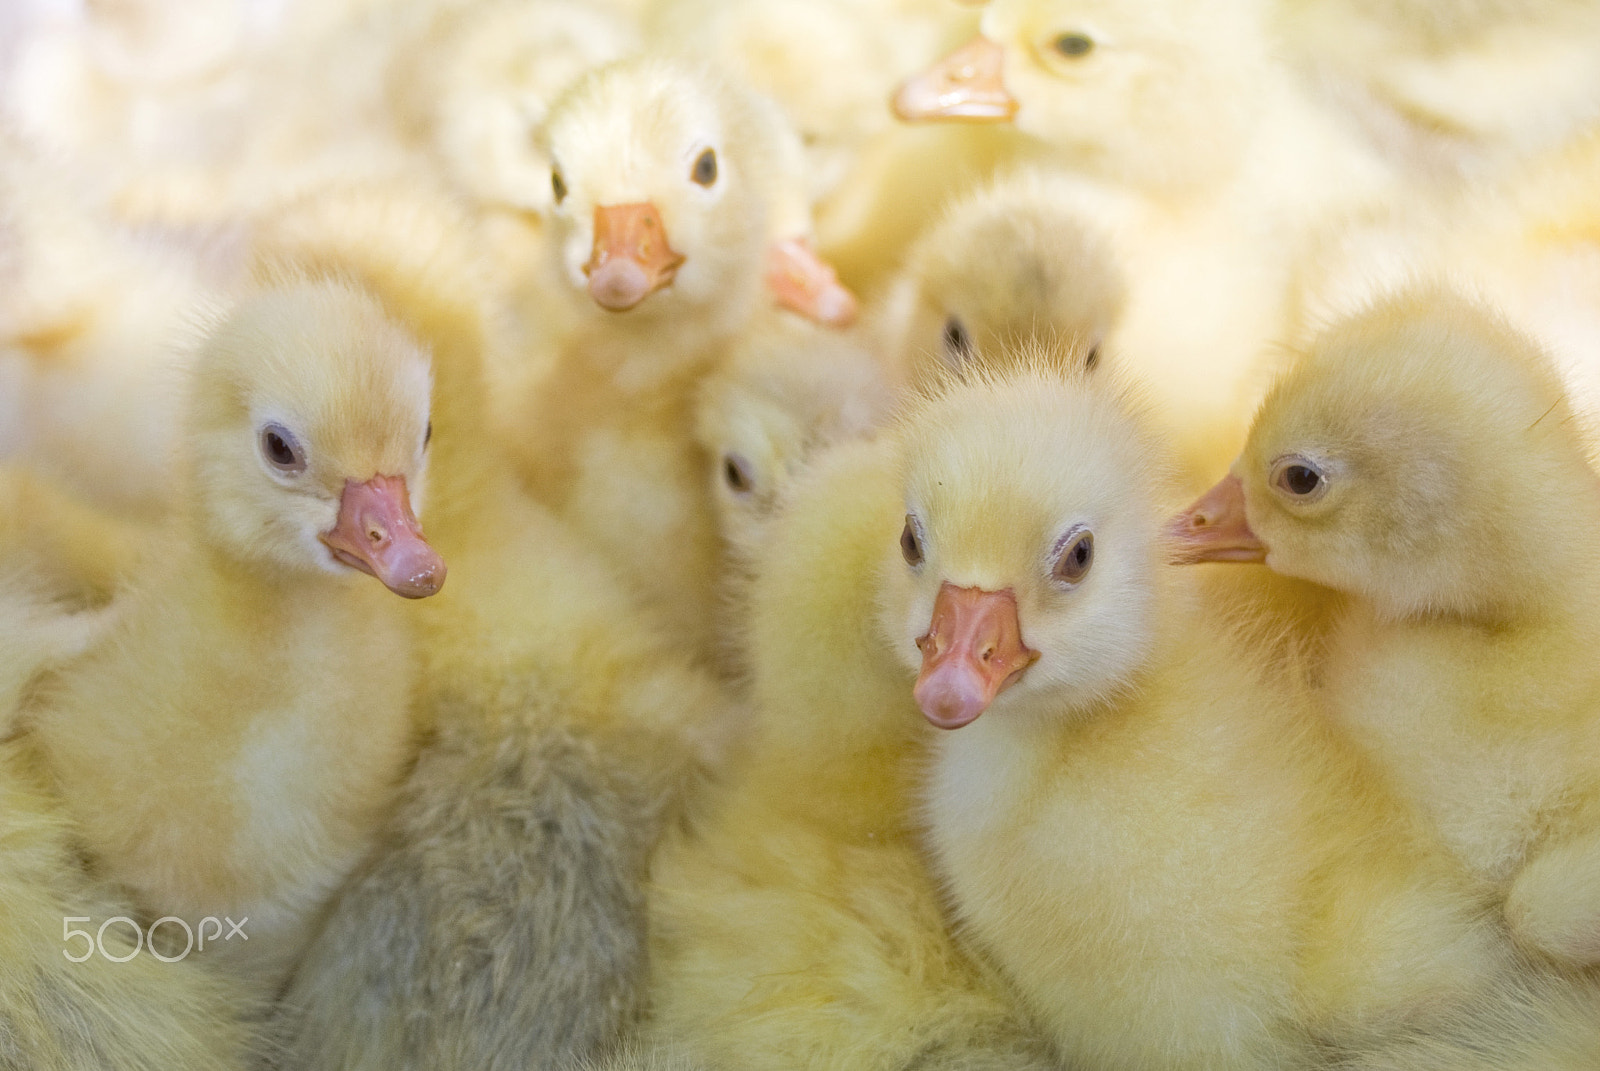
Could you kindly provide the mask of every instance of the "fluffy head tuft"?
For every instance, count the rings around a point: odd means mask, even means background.
[[[1158,490],[1164,482],[1163,463],[1119,391],[1050,371],[1046,354],[1008,356],[1010,371],[948,386],[906,414],[898,428],[908,524],[915,525],[924,560],[911,565],[898,547],[886,548],[882,612],[890,641],[905,664],[916,670],[922,663],[916,641],[927,629],[942,584],[1014,593],[1023,642],[1041,655],[1021,679],[998,697],[992,710],[1002,715],[1024,709],[1047,712],[1096,704],[1124,685],[1149,657],[1167,575]],[[1093,535],[1093,564],[1077,583],[1062,583],[1055,568],[1071,540],[1084,531]]]
[[[1540,597],[1592,535],[1570,531],[1573,504],[1595,500],[1595,481],[1561,383],[1538,346],[1484,307],[1448,290],[1423,286],[1387,296],[1326,330],[1264,400],[1234,472],[1243,482],[1251,527],[1269,550],[1268,564],[1280,572],[1365,597],[1390,616],[1442,612],[1491,616]]]
[[[195,354],[186,428],[193,504],[210,541],[236,559],[293,568],[345,572],[318,537],[334,526],[347,479],[363,482],[380,475],[404,477],[413,510],[421,514],[432,384],[431,355],[387,317],[375,299],[359,288],[337,280],[308,280],[286,277],[245,297],[211,325]],[[274,464],[272,454],[286,446],[303,465],[299,472]]]

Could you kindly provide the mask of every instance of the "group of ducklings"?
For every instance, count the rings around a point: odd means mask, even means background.
[[[0,15],[0,337],[0,1069],[605,1069],[1587,1071],[1600,1066],[1600,663],[1600,493],[1588,424],[1600,401],[1600,6],[1587,0],[1218,0],[595,0],[128,0]]]

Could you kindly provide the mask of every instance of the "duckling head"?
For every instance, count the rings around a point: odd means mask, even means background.
[[[235,561],[292,570],[371,574],[402,597],[421,598],[437,592],[445,579],[445,563],[425,540],[417,517],[424,491],[430,425],[431,359],[426,350],[385,316],[375,299],[344,282],[288,279],[245,296],[210,328],[195,355],[187,427],[194,503],[206,539]]]
[[[1575,502],[1595,497],[1594,481],[1560,381],[1537,347],[1482,305],[1447,290],[1422,287],[1388,296],[1325,331],[1262,402],[1245,448],[1228,476],[1172,523],[1181,561],[1263,561],[1279,572],[1364,598],[1393,618],[1434,612],[1488,617],[1533,600],[1560,578],[1552,564],[1571,561],[1589,535],[1564,522]]]
[[[954,206],[942,221],[917,243],[907,261],[915,297],[901,356],[913,380],[922,382],[950,372],[961,374],[980,352],[993,358],[1044,353],[1053,365],[1067,371],[1091,370],[1098,366],[1103,341],[1119,317],[1125,298],[1125,285],[1109,244],[1059,198],[1051,195],[1051,184],[1026,171]]]
[[[821,334],[800,339],[754,337],[744,341],[731,362],[705,381],[696,405],[696,439],[706,454],[719,530],[730,547],[749,549],[791,476],[810,456],[830,443],[869,432],[887,408],[888,387],[873,356],[845,338]]]
[[[659,57],[639,57],[591,71],[556,102],[547,124],[554,216],[561,228],[558,250],[565,276],[604,310],[615,313],[721,308],[741,317],[760,289],[768,206],[763,196],[773,180],[771,140],[742,92],[709,71]]]
[[[1162,594],[1164,543],[1151,485],[1158,469],[1150,446],[1115,395],[1052,372],[1034,370],[952,386],[919,408],[901,426],[906,517],[897,544],[886,553],[880,618],[896,654],[917,676],[914,697],[931,724],[958,729],[990,709],[1007,718],[1090,708],[1123,686],[1149,657]]]
[[[992,0],[984,10],[980,36],[901,85],[891,103],[901,120],[1009,123],[1021,132],[1070,153],[1079,164],[1114,178],[1188,184],[1227,160],[1248,127],[1248,117],[1261,92],[1250,87],[1267,60],[1259,14],[1249,2],[1194,4],[1181,0],[1157,0],[1134,4],[1105,0]]]

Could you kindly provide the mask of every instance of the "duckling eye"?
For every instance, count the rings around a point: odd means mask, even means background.
[[[693,166],[691,176],[692,181],[704,187],[709,187],[714,184],[718,176],[717,158],[714,149],[706,148],[697,158]]]
[[[281,424],[273,423],[261,427],[259,434],[259,447],[263,456],[272,467],[285,474],[296,475],[306,470],[307,464],[303,450],[293,434]]]
[[[1092,532],[1082,529],[1075,529],[1064,537],[1052,571],[1052,578],[1059,584],[1070,587],[1080,582],[1088,572],[1093,562],[1094,540]]]
[[[921,565],[925,559],[925,555],[920,533],[920,526],[912,515],[906,514],[905,524],[900,537],[900,546],[903,557],[909,566],[915,568]]]
[[[1295,456],[1281,460],[1275,467],[1272,477],[1272,483],[1278,489],[1303,502],[1313,501],[1321,497],[1326,491],[1328,484],[1325,474],[1313,463],[1304,457]]]
[[[433,432],[431,419],[426,426],[423,444],[423,449],[427,448],[431,442],[432,433]]]
[[[1072,58],[1078,58],[1086,55],[1092,51],[1095,46],[1094,41],[1089,37],[1081,33],[1065,33],[1055,38],[1051,45],[1060,55]]]
[[[559,205],[563,202],[568,192],[566,184],[559,168],[552,170],[551,183],[552,191],[555,203]]]
[[[723,459],[723,477],[730,490],[736,495],[742,497],[750,495],[755,489],[755,480],[752,468],[748,460],[738,453],[727,453]]]
[[[1098,365],[1100,358],[1100,347],[1097,343],[1089,351],[1085,359],[1085,371],[1093,371]]]
[[[943,331],[942,342],[946,359],[951,364],[958,367],[972,357],[973,346],[970,336],[959,318],[953,315],[946,320]]]

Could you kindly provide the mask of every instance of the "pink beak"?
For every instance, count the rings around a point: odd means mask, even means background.
[[[1230,474],[1202,496],[1188,509],[1170,522],[1168,531],[1175,545],[1171,558],[1174,564],[1194,564],[1204,562],[1264,562],[1268,551],[1250,528],[1246,514],[1246,503],[1242,484],[1238,477]]]
[[[847,326],[855,319],[858,309],[856,298],[838,279],[834,268],[823,260],[801,239],[791,239],[772,244],[768,253],[767,282],[779,305],[822,325],[837,327]]]
[[[413,514],[404,477],[378,475],[363,483],[348,479],[341,497],[339,513],[334,527],[320,537],[341,563],[376,577],[391,591],[406,598],[423,598],[437,593],[443,585],[447,572],[444,561],[423,537],[419,523]]]
[[[589,292],[596,303],[609,311],[622,312],[634,308],[652,294],[671,284],[685,257],[671,249],[659,211],[651,202],[597,206],[594,215],[594,234],[590,260],[584,266]]]
[[[958,588],[945,581],[937,596],[928,632],[916,641],[923,655],[922,669],[914,688],[915,700],[929,722],[940,729],[956,729],[968,724],[981,715],[1004,689],[1013,684],[1040,655],[1022,643],[1016,600],[1012,591],[989,592],[978,588]]]
[[[1003,82],[1004,47],[981,35],[899,86],[891,102],[896,115],[904,121],[960,121],[982,123],[1008,123],[1019,109],[1019,103],[1010,93]]]

